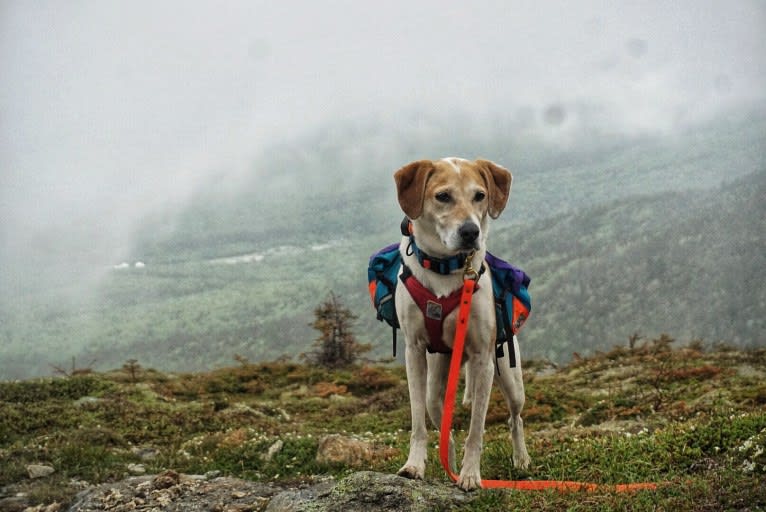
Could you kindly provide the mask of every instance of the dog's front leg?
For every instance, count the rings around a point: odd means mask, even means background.
[[[427,448],[428,434],[426,426],[426,395],[427,367],[425,350],[415,347],[413,343],[408,342],[405,351],[405,361],[411,408],[412,428],[409,454],[408,459],[404,466],[399,470],[398,475],[413,479],[424,479],[425,465],[427,454]]]
[[[436,353],[427,355],[428,372],[427,379],[427,410],[435,429],[440,430],[443,416],[443,409],[446,387],[449,373],[451,357],[448,355]],[[452,433],[450,431],[449,442],[449,452],[448,459],[450,470],[455,473],[456,464],[455,445]]]
[[[473,401],[472,402],[470,427],[465,446],[465,452],[461,471],[456,484],[465,491],[473,490],[481,487],[480,462],[483,443],[483,436],[486,416],[493,379],[493,366],[491,357],[483,357],[477,354],[469,359],[468,364],[470,368],[472,392]]]

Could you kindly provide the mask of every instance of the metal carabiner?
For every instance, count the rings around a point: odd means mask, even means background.
[[[468,255],[465,262],[464,271],[464,275],[463,273],[464,280],[468,280],[468,279],[476,281],[479,277],[479,273],[473,268],[472,263],[473,258],[475,255],[475,250],[472,250]]]

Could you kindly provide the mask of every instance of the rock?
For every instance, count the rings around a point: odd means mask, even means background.
[[[127,469],[130,474],[135,475],[142,475],[146,473],[146,469],[144,465],[142,464],[136,464],[130,463],[132,464],[128,464]]]
[[[63,510],[63,505],[57,502],[45,505],[40,505],[28,507],[23,510],[23,512],[59,512]],[[0,509],[1,510],[5,509]]]
[[[382,458],[389,458],[397,451],[389,447],[376,447],[371,443],[361,440],[336,434],[332,434],[322,438],[319,442],[316,459],[319,464],[334,463],[342,464],[354,467],[366,466],[370,462]]]
[[[157,476],[132,477],[117,483],[104,484],[79,494],[68,512],[94,512],[98,511],[125,512],[139,510],[161,510],[165,512],[261,512],[294,512],[411,511],[451,510],[466,506],[481,495],[480,493],[465,493],[450,483],[407,479],[399,476],[366,471],[352,474],[339,482],[329,478],[313,485],[295,489],[284,490],[274,485],[224,477],[207,480],[203,477],[167,471]]]
[[[152,447],[148,446],[142,446],[140,447],[132,447],[130,451],[141,459],[145,461],[150,461],[156,459],[160,452],[157,448]]]
[[[264,461],[271,461],[275,455],[281,451],[284,444],[282,440],[279,439],[273,443],[269,448],[267,452],[263,457]]]
[[[264,510],[270,499],[282,490],[272,485],[225,477],[221,477],[208,480],[203,476],[180,474],[174,471],[167,471],[158,475],[150,476],[131,477],[116,483],[103,484],[78,494],[68,512],[93,512],[107,510],[111,512],[124,512],[140,510],[161,510],[165,512],[208,512],[212,511],[229,512],[256,512]]]
[[[31,464],[26,467],[30,479],[43,478],[49,476],[55,472],[55,470],[52,466],[37,464]]]
[[[172,487],[176,485],[180,482],[180,475],[176,472],[172,470],[168,470],[158,475],[152,480],[152,484],[155,489],[166,489]]]
[[[11,497],[0,498],[0,510],[7,512],[21,512],[25,511],[28,507],[28,499],[24,496],[13,496]]]
[[[326,503],[336,486],[334,481],[330,480],[307,488],[299,490],[282,492],[271,499],[264,512],[293,512],[313,510],[312,506],[317,505],[316,511],[326,510],[318,506],[320,502]]]
[[[428,482],[420,480],[411,480],[391,474],[385,474],[365,471],[352,474],[336,484],[324,483],[302,490],[285,492],[273,497],[265,512],[348,512],[362,510],[366,512],[387,511],[411,511],[452,510],[467,505],[478,497],[479,493],[466,494],[453,484]]]

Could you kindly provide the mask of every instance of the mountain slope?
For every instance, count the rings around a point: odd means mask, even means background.
[[[532,275],[533,315],[523,336],[528,352],[560,359],[575,350],[587,352],[594,349],[604,349],[636,332],[652,336],[667,331],[685,339],[700,338],[710,341],[728,339],[739,345],[759,345],[766,342],[766,284],[763,273],[766,263],[764,228],[766,224],[766,171],[707,192],[674,193],[623,200],[571,216],[565,215],[523,227],[501,230],[494,234],[493,245],[499,254],[505,254]]]
[[[766,116],[759,112],[728,117],[671,138],[583,139],[581,145],[556,147],[509,123],[498,121],[495,129],[435,138],[439,120],[424,120],[428,128],[404,133],[378,124],[342,125],[281,146],[259,159],[251,177],[230,181],[219,179],[203,189],[180,211],[151,215],[137,237],[130,261],[146,263],[142,268],[103,269],[99,290],[86,300],[71,300],[64,287],[24,296],[0,297],[0,379],[49,374],[51,364],[68,366],[73,355],[78,364],[110,369],[134,357],[146,365],[171,370],[201,370],[230,363],[236,353],[255,361],[302,354],[316,336],[309,325],[314,307],[333,289],[358,316],[357,333],[361,341],[374,344],[376,357],[390,355],[390,331],[375,320],[366,294],[365,271],[370,253],[398,239],[399,212],[391,176],[394,167],[418,157],[449,154],[483,155],[509,165],[516,173],[509,207],[494,225],[490,250],[532,274],[533,316],[523,331],[524,353],[564,361],[573,353],[608,347],[637,331],[650,335],[665,332],[684,338],[726,339],[740,345],[764,343],[764,189]]]
[[[727,340],[737,345],[763,345],[765,300],[762,270],[766,265],[762,231],[764,215],[765,172],[707,192],[671,193],[623,200],[580,213],[494,230],[490,250],[524,268],[532,277],[533,315],[522,334],[524,356],[567,360],[575,350],[584,353],[621,343],[636,331],[649,336],[665,331],[683,339]],[[268,360],[284,355],[295,357],[308,349],[315,334],[309,326],[314,307],[333,289],[359,317],[356,331],[361,342],[373,343],[375,356],[390,355],[390,329],[375,320],[366,292],[364,271],[368,254],[380,247],[375,239],[339,240],[334,247],[286,247],[274,253],[265,252],[260,262],[218,263],[211,261],[161,264],[115,273],[98,308],[77,332],[90,342],[77,358],[83,362],[95,358],[101,366],[114,367],[133,357],[145,364],[179,371],[225,365],[238,353],[254,360]],[[33,353],[27,351],[25,364],[32,364]]]

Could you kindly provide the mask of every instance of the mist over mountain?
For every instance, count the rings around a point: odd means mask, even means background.
[[[163,369],[190,370],[228,364],[236,353],[257,360],[299,355],[315,336],[308,325],[314,306],[332,290],[358,314],[358,336],[387,354],[389,333],[371,317],[363,282],[368,254],[397,238],[400,217],[390,175],[415,158],[486,157],[510,168],[516,176],[508,209],[494,225],[496,253],[531,271],[537,320],[527,326],[525,353],[560,359],[607,344],[633,330],[722,338],[740,344],[760,342],[761,296],[739,286],[760,282],[759,239],[758,199],[738,210],[764,170],[766,78],[766,10],[759,0],[697,2],[692,0],[642,3],[483,1],[451,5],[440,2],[275,2],[233,0],[224,6],[192,1],[68,4],[6,0],[0,4],[0,378],[50,374],[52,365],[112,367],[131,357]],[[714,266],[715,300],[703,297],[692,274]]]
[[[532,277],[533,315],[522,334],[523,356],[560,360],[610,347],[637,332],[649,336],[661,333],[746,346],[764,344],[766,308],[763,283],[766,157],[766,116],[761,108],[733,112],[671,136],[600,136],[596,126],[583,125],[582,144],[547,141],[518,120],[496,120],[489,131],[462,120],[465,133],[434,138],[434,131],[452,119],[419,116],[420,123],[407,129],[384,120],[332,124],[262,152],[247,174],[213,178],[182,205],[147,213],[124,260],[100,269],[99,288],[90,298],[72,299],[77,282],[3,298],[1,335],[5,352],[0,367],[4,379],[51,373],[50,365],[91,364],[100,369],[120,366],[127,358],[167,370],[188,371],[226,365],[238,354],[255,361],[297,356],[309,348],[315,336],[309,325],[314,307],[332,290],[359,316],[355,329],[360,341],[373,344],[375,358],[390,355],[390,329],[376,321],[366,293],[366,264],[370,253],[398,239],[399,210],[392,181],[393,170],[413,159],[455,155],[488,157],[514,170],[514,183],[508,208],[493,225],[489,249],[526,270]]]
[[[583,105],[572,105],[570,116],[578,117],[576,133],[558,132],[558,137],[549,140],[551,128],[544,130],[523,112],[483,120],[454,114],[439,116],[419,112],[398,121],[379,118],[331,123],[296,139],[267,149],[254,161],[248,174],[238,177],[214,177],[180,211],[144,225],[138,237],[136,255],[144,258],[156,250],[158,257],[178,258],[200,238],[199,248],[209,255],[226,255],[237,249],[228,247],[228,239],[235,245],[245,240],[263,244],[304,242],[317,243],[344,236],[364,236],[387,232],[391,218],[400,218],[392,177],[394,171],[412,160],[456,155],[489,158],[513,170],[515,178],[508,212],[496,221],[497,226],[516,221],[523,222],[599,204],[622,197],[707,188],[762,169],[765,149],[758,137],[766,133],[766,114],[760,105],[718,116],[712,121],[666,134],[628,136],[612,131]],[[156,228],[173,225],[167,237],[156,235]],[[176,251],[163,250],[158,244],[175,243]],[[216,243],[205,243],[205,237],[216,236]]]

